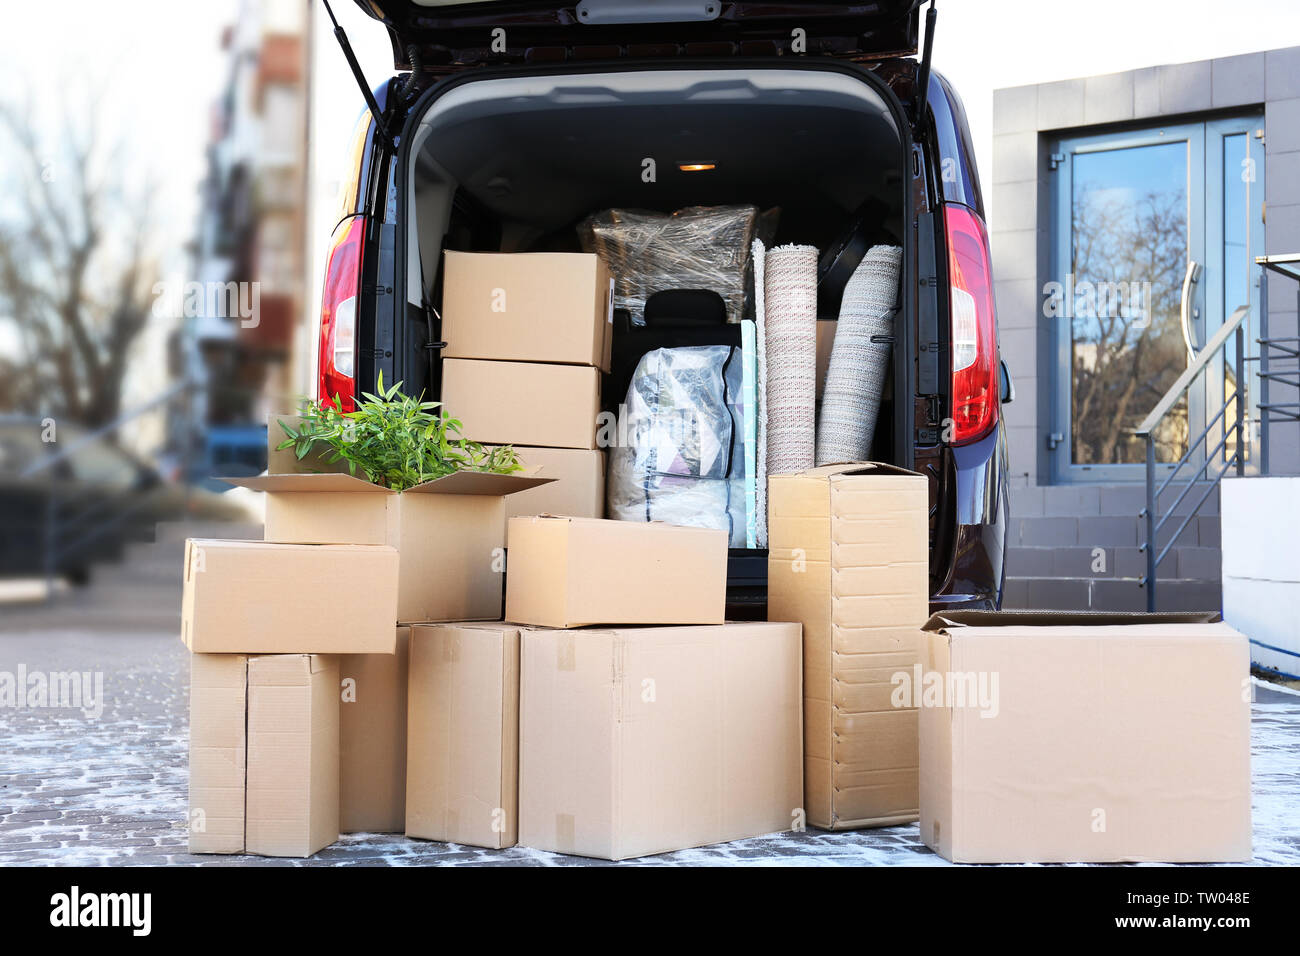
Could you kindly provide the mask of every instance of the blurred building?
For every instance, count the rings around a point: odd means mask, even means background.
[[[310,0],[241,0],[238,18],[222,35],[229,69],[224,91],[213,107],[204,181],[181,332],[176,347],[177,373],[198,384],[195,397],[180,421],[194,452],[191,470],[200,476],[264,468],[264,427],[267,413],[292,408],[295,329],[306,307],[309,267],[306,235],[308,118],[311,8]]]

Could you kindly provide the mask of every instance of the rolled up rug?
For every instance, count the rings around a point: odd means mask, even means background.
[[[902,250],[898,246],[881,245],[870,247],[845,286],[828,367],[817,434],[816,465],[869,460],[892,348],[893,312],[897,305]]]
[[[814,465],[816,435],[815,405],[816,367],[817,248],[806,245],[784,245],[769,250],[765,256],[764,307],[766,383],[766,475],[801,471]]]
[[[766,249],[761,239],[754,239],[751,254],[753,265],[754,295],[756,330],[756,360],[757,371],[756,394],[757,419],[755,484],[756,488],[756,511],[755,516],[756,546],[760,548],[767,546],[767,526],[766,477],[767,473],[766,390],[767,372],[766,363],[764,282]]]

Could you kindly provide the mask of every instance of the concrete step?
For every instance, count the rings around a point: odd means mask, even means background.
[[[1135,611],[1146,610],[1147,593],[1134,579],[1094,577],[1038,577],[1009,575],[1005,583],[1003,609],[1031,609]],[[1222,606],[1221,587],[1219,580],[1169,579],[1160,578],[1157,587],[1157,609],[1168,611],[1220,611]]]

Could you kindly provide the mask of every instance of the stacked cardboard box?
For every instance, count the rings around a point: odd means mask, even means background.
[[[414,626],[411,633],[406,832],[410,836],[498,848],[518,842],[536,848],[616,860],[786,830],[802,821],[800,629],[796,623],[723,623],[727,534],[716,530],[557,517],[517,517],[511,520],[506,622]]]
[[[769,619],[802,622],[804,634],[804,759],[808,822],[825,829],[894,825],[914,821],[918,814],[918,717],[914,702],[895,700],[895,674],[910,674],[920,657],[921,627],[928,617],[928,491],[925,477],[887,465],[853,464],[822,467],[799,473],[772,476],[769,482]]]
[[[192,540],[186,544],[181,638],[193,653],[191,713],[191,847],[192,851],[307,856],[334,841],[340,832],[404,830],[405,823],[408,621],[498,619],[502,613],[505,495],[542,486],[546,478],[458,473],[399,494],[342,473],[304,473],[233,481],[266,492],[265,542]],[[274,424],[267,441],[279,443]]]
[[[605,457],[597,444],[601,371],[609,371],[612,333],[612,280],[605,264],[594,254],[544,253],[516,254],[473,253],[445,252],[442,337],[448,342],[443,354],[441,398],[449,413],[462,421],[464,436],[487,444],[513,444],[527,472],[558,479],[553,485],[521,498],[511,509],[512,514],[552,513],[588,517],[603,516]]]

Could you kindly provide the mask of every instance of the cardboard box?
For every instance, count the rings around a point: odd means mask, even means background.
[[[517,838],[519,646],[519,630],[510,624],[464,624],[418,625],[411,627],[411,657],[406,832],[407,836],[494,848],[513,846]]]
[[[249,657],[248,662],[246,849],[248,853],[270,856],[307,857],[337,840],[339,832],[339,668],[337,656],[292,654]]]
[[[594,253],[473,253],[446,251],[443,289],[442,336],[447,342],[443,357],[589,365],[608,371],[612,336],[613,282],[607,267]]]
[[[448,414],[462,421],[464,437],[487,444],[501,444],[596,449],[597,417],[600,413],[600,372],[595,368],[569,365],[448,359],[443,362],[442,401]]]
[[[768,618],[803,624],[805,790],[809,823],[825,829],[894,825],[918,819],[918,714],[914,706],[899,706],[893,697],[895,673],[910,673],[920,657],[920,628],[928,617],[928,489],[925,477],[889,465],[859,464],[829,466],[769,478]]]
[[[815,330],[815,401],[820,402],[823,396],[826,376],[828,372],[837,324],[837,320],[817,320]]]
[[[550,484],[509,496],[505,502],[506,517],[539,515],[543,514],[595,518],[603,518],[605,497],[606,455],[602,450],[526,447],[516,447],[516,451],[525,469],[524,474],[554,479]]]
[[[539,849],[616,860],[741,839],[788,829],[800,822],[802,810],[799,625],[756,622],[697,627],[603,629],[583,631],[524,629],[521,634],[519,843]]]
[[[921,835],[932,849],[954,862],[1230,862],[1251,858],[1249,656],[1247,639],[1211,614],[1101,614],[1046,612],[953,612],[932,617],[926,626],[926,651],[921,693]]]
[[[191,654],[189,770],[189,852],[194,853],[240,853],[244,851],[246,747],[247,656],[234,654],[225,655]]]
[[[503,496],[545,484],[548,478],[460,472],[398,492],[343,474],[290,474],[226,480],[233,484],[266,492],[265,538],[269,541],[308,544],[342,543],[389,546],[398,552],[391,580],[396,592],[394,615],[373,617],[374,628],[386,627],[387,643],[391,649],[394,623],[473,619],[500,619],[504,509]],[[359,589],[349,586],[338,597],[350,597]],[[348,581],[346,576],[314,579]]]
[[[189,539],[185,547],[181,631],[184,644],[196,653],[393,653],[397,603],[397,550],[385,546],[286,544],[238,540]]]
[[[340,832],[403,832],[405,825],[407,695],[409,627],[396,628],[396,646],[394,654],[343,655],[339,657],[340,681],[339,757],[340,765]]]
[[[520,516],[509,521],[506,619],[514,623],[561,628],[601,624],[722,624],[725,611],[727,564],[727,533],[721,530],[683,527],[665,524],[548,516]]]

